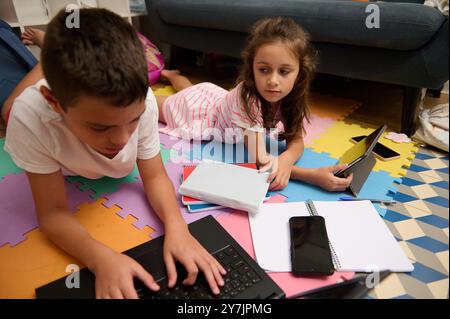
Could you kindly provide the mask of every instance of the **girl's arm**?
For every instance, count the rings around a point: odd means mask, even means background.
[[[265,141],[265,137],[264,133],[261,133],[242,128],[244,135],[244,142],[247,149],[249,153],[249,162],[255,161],[258,167],[267,165],[271,160],[271,156],[267,153],[266,148]]]
[[[286,161],[292,165],[294,165],[297,160],[302,156],[304,150],[304,146],[303,137],[299,136],[288,142],[287,143],[287,147],[285,151],[280,155],[280,159],[286,160]]]

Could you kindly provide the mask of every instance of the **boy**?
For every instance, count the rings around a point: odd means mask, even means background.
[[[107,176],[118,178],[128,175],[137,163],[147,197],[165,226],[164,260],[166,265],[170,287],[174,286],[177,277],[175,261],[182,263],[188,272],[184,284],[194,284],[199,269],[203,272],[213,292],[217,295],[223,282],[224,269],[191,235],[179,212],[173,187],[166,173],[159,154],[158,111],[155,98],[148,86],[147,66],[141,45],[132,27],[116,14],[103,9],[80,9],[80,28],[67,28],[65,23],[69,13],[62,11],[49,23],[42,50],[41,61],[43,66],[37,65],[18,86],[2,110],[3,117],[9,114],[5,146],[16,164],[26,171],[34,198],[40,229],[58,246],[84,263],[96,276],[96,298],[138,298],[132,282],[136,276],[155,292],[159,287],[150,275],[134,260],[109,248],[92,238],[68,210],[63,175],[79,175],[93,179]]]

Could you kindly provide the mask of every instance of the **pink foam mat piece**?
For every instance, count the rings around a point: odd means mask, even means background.
[[[332,125],[335,121],[331,119],[318,116],[319,115],[312,114],[310,119],[310,123],[306,122],[307,121],[304,122],[306,134],[304,138],[304,142],[305,146],[312,145],[314,139],[315,139],[319,138],[321,134],[331,127]]]
[[[115,205],[123,209],[117,213],[123,218],[130,214],[138,219],[133,225],[139,229],[140,229],[147,225],[155,231],[150,234],[152,238],[158,237],[164,233],[164,228],[161,221],[150,205],[145,195],[142,182],[141,180],[134,183],[129,183],[123,184],[117,192],[105,196],[108,200],[102,204],[109,208],[114,205]],[[177,193],[177,201],[183,218],[188,224],[206,216],[211,215],[215,217],[221,214],[227,214],[231,211],[227,209],[214,210],[196,213],[189,213],[186,208],[182,205],[179,195]],[[182,169],[181,165],[168,162],[165,166],[167,172],[174,186],[175,190],[179,189]]]
[[[33,199],[30,187],[25,173],[7,175],[0,183],[0,247],[8,243],[13,247],[26,239],[24,234],[38,227],[38,223]],[[72,212],[76,211],[78,206],[83,203],[92,201],[91,195],[92,191],[79,191],[76,185],[66,182],[65,184],[68,197],[68,204],[69,208]]]
[[[290,272],[275,273],[273,272],[268,274],[280,287],[285,293],[287,297],[303,292],[318,288],[327,285],[335,284],[341,280],[347,280],[354,277],[354,272],[336,272],[330,276],[323,276],[312,278],[301,278],[293,276]],[[252,258],[256,260],[252,241],[250,225],[248,218],[248,213],[240,211],[233,211],[229,214],[219,215],[216,219],[244,249]],[[268,202],[275,202],[279,203],[283,201],[282,195],[270,199]]]

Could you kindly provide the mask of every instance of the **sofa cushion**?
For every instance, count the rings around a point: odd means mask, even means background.
[[[413,50],[421,47],[429,41],[445,21],[444,17],[438,10],[418,4],[406,3],[376,3],[380,10],[380,28],[366,28],[365,20],[372,11],[366,12],[367,2],[319,0],[218,0],[164,0],[157,3],[157,11],[164,23],[182,26],[247,33],[251,25],[260,18],[272,16],[288,16],[292,18],[310,33],[314,42],[322,42],[382,48],[398,50]]]

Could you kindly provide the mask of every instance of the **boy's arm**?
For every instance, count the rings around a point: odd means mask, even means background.
[[[53,242],[62,249],[86,265],[96,275],[96,298],[138,298],[131,279],[135,276],[139,277],[151,290],[157,290],[158,286],[154,282],[152,277],[136,262],[127,256],[119,254],[91,237],[87,231],[68,210],[63,174],[59,171],[51,174],[38,174],[26,172],[33,195],[36,210],[41,231]]]
[[[188,274],[183,284],[194,284],[199,270],[203,272],[205,277],[208,282],[213,293],[220,293],[218,285],[222,286],[224,283],[222,277],[226,272],[224,268],[207,252],[189,232],[186,224],[180,213],[173,185],[168,177],[159,154],[152,158],[144,160],[138,159],[137,163],[141,178],[142,178],[146,195],[152,207],[164,224],[165,230],[164,253],[164,260],[166,265],[168,276],[168,286],[172,287],[176,284],[177,275],[175,261],[178,261],[184,265]]]

